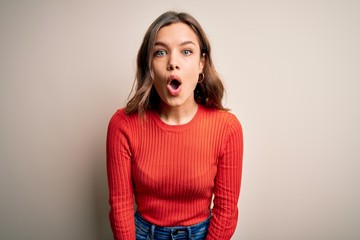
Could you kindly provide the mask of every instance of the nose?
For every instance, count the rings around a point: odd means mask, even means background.
[[[170,71],[179,70],[179,66],[177,64],[169,63],[168,66],[167,70]]]
[[[170,57],[169,62],[167,68],[168,72],[169,71],[179,70],[180,68],[180,67],[177,61],[175,56],[174,55],[173,53]]]

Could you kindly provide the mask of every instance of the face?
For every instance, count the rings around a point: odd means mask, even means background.
[[[197,36],[191,27],[183,23],[174,23],[172,24],[161,28],[157,34],[153,51],[152,68],[152,73],[153,83],[156,90],[161,99],[163,106],[170,107],[180,107],[195,106],[196,104],[194,98],[194,90],[197,84],[199,77],[205,63],[205,57],[201,56],[200,47]]]

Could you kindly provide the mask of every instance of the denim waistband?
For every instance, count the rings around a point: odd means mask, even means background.
[[[190,239],[193,239],[192,236],[197,235],[204,232],[205,237],[208,229],[211,217],[211,212],[209,217],[205,221],[189,226],[184,226],[164,227],[158,226],[151,223],[147,221],[137,212],[135,214],[135,219],[143,232],[148,234],[148,239],[184,239],[180,236],[186,236]]]

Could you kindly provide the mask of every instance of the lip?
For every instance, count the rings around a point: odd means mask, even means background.
[[[181,78],[176,75],[173,74],[169,76],[167,80],[167,89],[169,94],[173,96],[177,96],[179,95],[181,91],[182,83]],[[175,90],[171,84],[171,82],[174,80],[178,81],[179,84]]]

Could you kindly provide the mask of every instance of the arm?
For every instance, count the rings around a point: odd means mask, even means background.
[[[237,205],[240,191],[242,168],[243,146],[243,138],[241,125],[235,116],[234,116],[228,127],[228,132],[224,144],[222,153],[218,159],[217,170],[217,174],[215,179],[213,216],[211,220],[206,240],[229,240],[233,234],[237,225],[238,215],[238,210]]]
[[[108,128],[106,149],[107,161],[107,172],[109,192],[110,211],[109,215],[112,231],[113,231],[114,239],[129,240],[135,240],[134,207],[133,189],[131,174],[131,153],[128,139],[124,129],[124,122],[121,118],[119,112],[117,112],[110,121]]]

